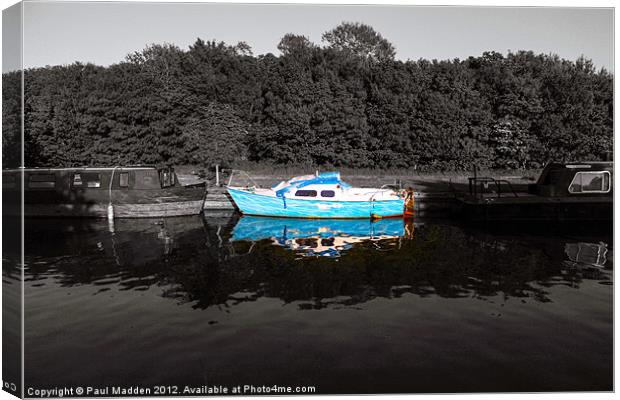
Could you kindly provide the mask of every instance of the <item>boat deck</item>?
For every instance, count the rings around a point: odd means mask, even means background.
[[[466,195],[462,197],[456,197],[460,202],[474,205],[479,204],[503,204],[508,205],[513,204],[517,205],[536,204],[578,203],[612,203],[613,197],[603,196],[580,197],[576,196],[550,197],[542,196],[525,192],[516,192],[517,196],[510,194],[503,194],[499,196],[493,193],[478,194],[477,196]]]

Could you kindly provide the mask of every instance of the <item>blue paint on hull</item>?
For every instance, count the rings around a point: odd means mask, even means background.
[[[339,237],[365,237],[390,236],[404,236],[404,221],[400,219],[383,219],[374,221],[355,219],[337,220],[288,219],[264,217],[242,216],[232,231],[232,239],[236,241],[243,240],[258,241],[263,239],[276,238],[281,245],[290,239],[316,237],[324,238]]]
[[[230,188],[228,188],[228,192],[241,212],[248,215],[300,218],[372,218],[373,215],[380,218],[402,216],[404,212],[404,199],[380,201],[336,201],[314,200],[304,200],[267,196]]]

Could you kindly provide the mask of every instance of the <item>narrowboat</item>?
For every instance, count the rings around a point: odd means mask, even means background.
[[[162,217],[201,214],[205,195],[205,185],[181,186],[174,169],[170,167],[160,168],[153,166],[132,166],[128,167],[31,168],[3,170],[2,180],[3,192],[3,215],[33,217],[97,217],[120,218]]]
[[[459,211],[469,221],[549,221],[568,222],[575,221],[600,222],[611,222],[613,217],[613,162],[579,162],[577,163],[550,163],[543,170],[536,183],[529,185],[525,191],[516,191],[509,181],[485,177],[477,177],[469,178],[469,193],[459,199]]]
[[[406,235],[407,222],[401,219],[385,219],[373,220],[351,219],[314,219],[276,218],[249,216],[242,216],[237,223],[232,232],[231,241],[247,241],[256,242],[262,240],[270,240],[273,245],[282,247],[305,256],[338,257],[358,243],[369,241],[382,241],[386,239],[397,239]]]
[[[405,209],[405,194],[389,188],[355,188],[341,180],[339,172],[327,172],[321,174],[300,176],[281,182],[272,188],[242,187],[228,186],[227,191],[236,206],[242,214],[260,216],[321,219],[328,218],[362,218],[371,219],[403,216]]]

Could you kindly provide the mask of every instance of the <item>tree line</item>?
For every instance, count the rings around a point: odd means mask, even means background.
[[[344,23],[323,35],[321,46],[300,35],[286,34],[277,46],[281,54],[255,55],[244,41],[235,45],[199,39],[186,50],[170,44],[156,44],[127,56],[123,62],[106,67],[80,63],[24,70],[24,130],[25,164],[29,166],[125,165],[141,163],[211,165],[217,163],[230,167],[249,160],[264,163],[334,167],[411,168],[422,170],[468,170],[472,168],[537,168],[549,161],[603,160],[613,148],[613,75],[583,57],[571,62],[553,55],[521,51],[504,55],[491,51],[462,60],[396,60],[394,46],[371,27],[357,23]],[[20,146],[21,72],[3,73],[3,167],[19,166]]]

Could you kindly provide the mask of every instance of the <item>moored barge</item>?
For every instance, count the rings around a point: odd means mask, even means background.
[[[130,167],[38,168],[3,170],[2,182],[3,190],[3,216],[46,217],[60,217],[131,218],[193,215],[201,213],[206,193],[204,185],[182,186],[179,182],[174,169],[170,167],[160,168],[153,166],[134,166]]]
[[[470,221],[504,221],[508,222],[531,221],[548,221],[567,222],[576,221],[599,222],[611,222],[613,218],[613,162],[582,162],[578,163],[551,163],[545,167],[536,183],[528,186],[527,191],[516,191],[509,182],[487,177],[477,177],[469,178],[469,192],[457,200],[458,212]]]

